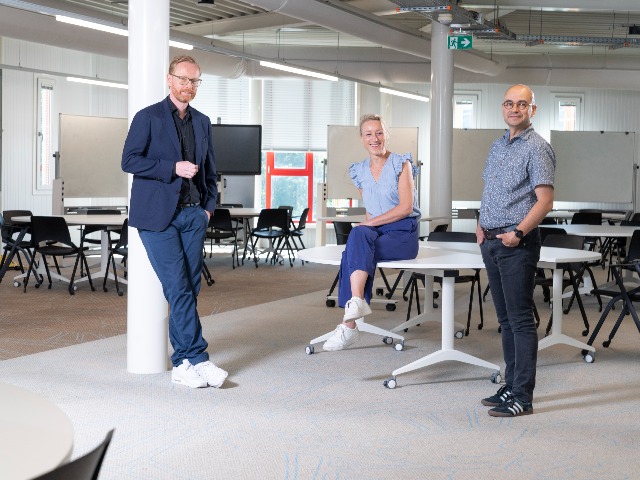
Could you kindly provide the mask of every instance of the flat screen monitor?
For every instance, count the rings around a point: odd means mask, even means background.
[[[261,175],[261,125],[212,124],[213,140],[216,165],[218,175]]]

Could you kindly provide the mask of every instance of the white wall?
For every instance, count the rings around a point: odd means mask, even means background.
[[[57,151],[57,119],[59,113],[127,118],[127,90],[93,86],[68,82],[64,76],[47,75],[4,69],[2,83],[2,179],[0,203],[0,210],[25,209],[41,215],[51,214],[52,201],[50,191],[35,190],[37,78],[41,77],[55,80],[54,95],[54,146],[53,151]],[[0,48],[0,63],[28,68],[73,75],[92,76],[113,80],[127,81],[127,65],[126,60],[112,58],[12,39],[2,38]]]

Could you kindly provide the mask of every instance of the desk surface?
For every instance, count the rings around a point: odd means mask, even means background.
[[[69,460],[73,449],[74,432],[71,422],[65,413],[49,401],[36,394],[9,384],[0,382],[0,477],[4,480],[19,480],[33,478],[53,469]]]
[[[639,227],[602,224],[603,225],[593,225],[571,224],[566,225],[562,224],[558,225],[543,225],[543,227],[556,228],[564,229],[569,234],[596,237],[632,237],[634,231]]]
[[[98,225],[121,226],[128,215],[97,215],[75,214],[67,214],[65,215],[50,215],[57,217],[63,217],[68,225],[76,226],[79,225]],[[28,216],[13,217],[12,220],[18,223],[29,223],[32,219]]]

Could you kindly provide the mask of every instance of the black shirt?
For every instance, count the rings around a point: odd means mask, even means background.
[[[190,106],[187,106],[185,117],[181,120],[178,109],[168,96],[167,101],[169,104],[181,147],[182,160],[188,161],[195,164],[195,138],[193,128]],[[197,177],[193,177],[193,179],[182,178],[182,184],[178,203],[183,204],[200,203],[201,196],[196,183],[192,180]]]

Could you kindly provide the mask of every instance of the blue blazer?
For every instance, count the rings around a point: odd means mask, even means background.
[[[182,159],[181,146],[167,98],[141,110],[133,118],[124,147],[121,164],[124,171],[133,174],[130,200],[129,225],[141,229],[156,231],[162,231],[168,226],[175,212],[178,202],[183,178],[174,174],[175,164]],[[194,178],[201,195],[201,207],[210,212],[214,212],[217,201],[217,178],[210,118],[191,107],[191,111],[195,142],[195,160],[198,167],[198,173]]]

